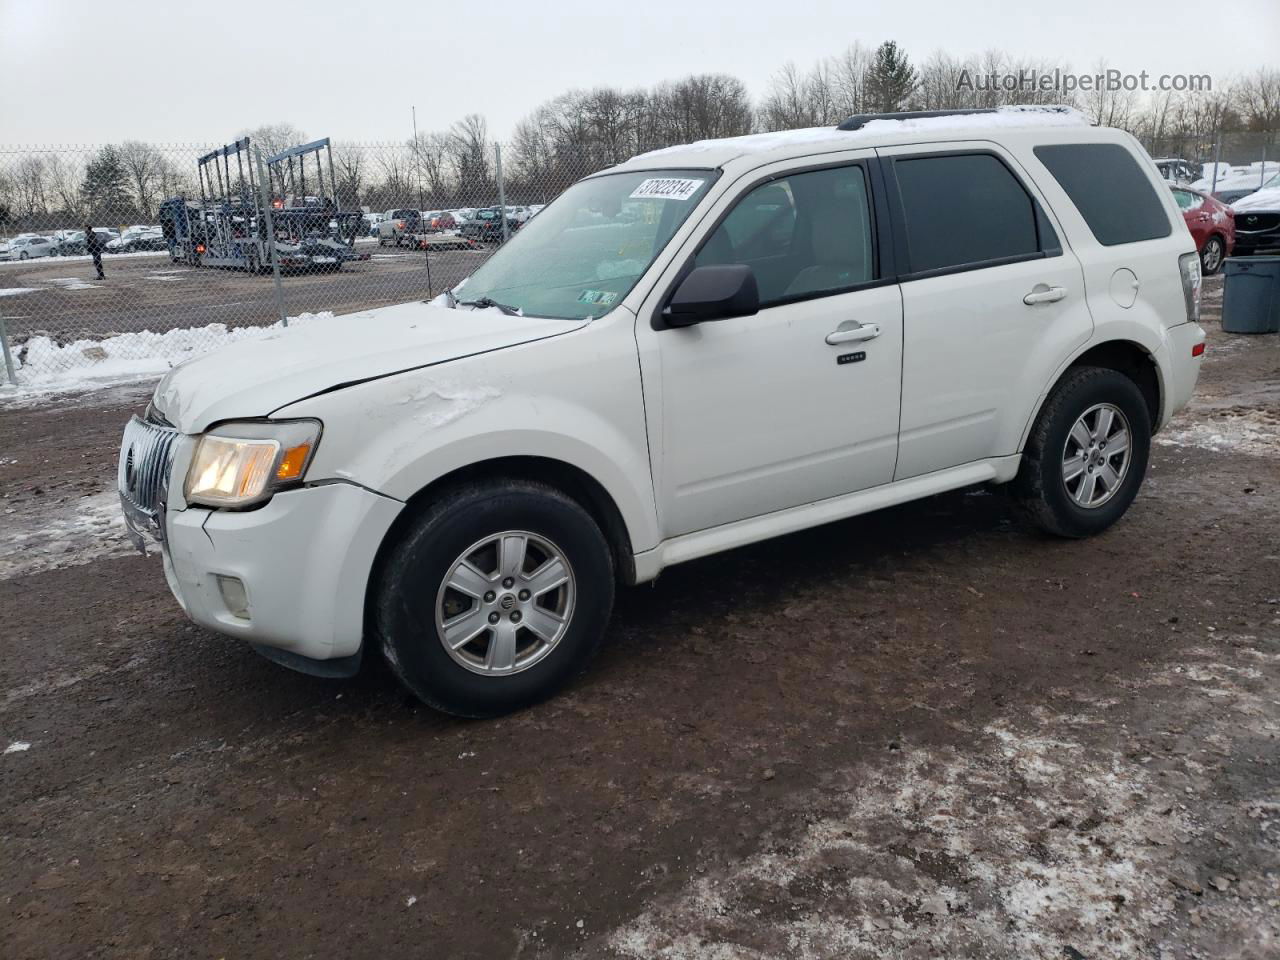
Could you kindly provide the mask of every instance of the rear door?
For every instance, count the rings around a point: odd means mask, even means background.
[[[1059,241],[1060,234],[1031,182],[1013,158],[993,143],[917,145],[879,150],[890,187],[904,312],[901,430],[895,479],[904,479],[979,460],[1017,453],[1023,429],[1039,394],[1065,356],[1089,338],[1092,328],[1080,262]]]

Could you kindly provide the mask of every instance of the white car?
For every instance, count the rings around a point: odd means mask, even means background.
[[[174,368],[123,434],[118,489],[135,542],[160,541],[170,588],[191,619],[297,669],[333,676],[353,673],[364,655],[380,652],[409,689],[438,709],[488,717],[546,696],[579,671],[605,636],[616,587],[641,583],[686,560],[972,484],[1006,484],[1026,517],[1057,536],[1082,537],[1105,530],[1129,509],[1146,473],[1151,437],[1190,399],[1206,338],[1198,322],[1200,278],[1197,250],[1151,160],[1128,133],[1090,126],[1075,112],[1024,108],[970,116],[854,118],[837,128],[763,134],[659,150],[580,180],[465,280],[442,297],[298,325],[269,340],[240,343]]]
[[[7,250],[0,253],[0,259],[11,260],[25,260],[40,257],[57,255],[59,245],[50,237],[25,235],[17,238],[10,242]]]

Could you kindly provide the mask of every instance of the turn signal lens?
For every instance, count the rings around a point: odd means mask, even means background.
[[[276,480],[281,481],[287,481],[301,478],[303,470],[311,450],[311,445],[308,443],[295,446],[285,451],[276,472]]]
[[[1206,345],[1204,341],[1192,347],[1191,353],[1193,358],[1202,356],[1205,353]]]

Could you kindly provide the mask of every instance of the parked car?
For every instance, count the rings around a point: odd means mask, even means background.
[[[649,581],[676,564],[807,527],[977,483],[1007,484],[1022,515],[1056,536],[1083,537],[1106,530],[1128,511],[1145,477],[1152,436],[1190,399],[1201,365],[1200,260],[1172,197],[1140,145],[1126,132],[1091,126],[1079,114],[1030,109],[936,119],[853,118],[821,139],[809,130],[713,141],[641,156],[577,182],[459,285],[430,303],[414,302],[313,322],[190,360],[172,369],[124,432],[118,478],[130,536],[160,542],[167,583],[195,622],[246,641],[279,663],[329,676],[348,675],[379,652],[407,687],[427,703],[461,715],[491,716],[548,695],[580,670],[602,642],[617,587]],[[618,221],[624,201],[648,204],[648,216]]]
[[[400,246],[404,243],[411,243],[414,236],[422,232],[421,214],[419,210],[406,208],[388,211],[386,217],[378,226],[379,246]]]
[[[482,243],[500,243],[504,241],[503,226],[503,215],[498,207],[478,209],[471,218],[460,225],[459,232],[461,236],[470,238]],[[519,222],[509,216],[506,217],[507,237],[513,234],[520,226]]]
[[[1273,184],[1278,174],[1274,164],[1268,163],[1265,175],[1260,165],[1244,168],[1234,168],[1233,172],[1224,177],[1220,175],[1216,185],[1201,179],[1192,184],[1193,187],[1210,193],[1217,199],[1224,203],[1230,204],[1248,195]]]
[[[378,225],[385,219],[385,215],[381,213],[364,213],[362,218],[365,228],[365,233],[369,236],[374,237],[378,237]]]
[[[1252,255],[1263,251],[1280,250],[1280,175],[1276,175],[1265,187],[1234,202],[1232,206],[1236,231],[1235,256]]]
[[[1218,201],[1208,194],[1183,186],[1171,186],[1171,190],[1185,222],[1196,244],[1200,257],[1202,275],[1215,275],[1221,267],[1223,260],[1232,254],[1235,242],[1234,214],[1230,207]]]
[[[1157,158],[1154,162],[1162,178],[1167,182],[1182,185],[1189,185],[1201,176],[1199,166],[1182,158]]]
[[[71,233],[62,241],[58,245],[58,253],[63,256],[84,255],[88,253],[84,231],[77,230]],[[93,228],[94,232],[98,237],[103,250],[112,242],[118,239],[118,232],[108,228]]]
[[[106,252],[115,254],[162,249],[167,249],[167,245],[164,240],[161,227],[133,226],[125,229],[120,236],[108,242],[105,248]]]
[[[40,236],[22,236],[11,241],[7,250],[0,254],[0,259],[9,260],[23,260],[57,255],[58,245],[52,238]]]
[[[427,227],[429,231],[435,232],[450,231],[455,230],[461,225],[451,212],[443,211],[434,214],[428,222]]]

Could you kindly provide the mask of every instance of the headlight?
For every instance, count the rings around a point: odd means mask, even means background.
[[[225,423],[200,437],[185,481],[184,495],[187,502],[215,507],[245,507],[265,502],[278,490],[301,483],[319,440],[322,424],[313,420]]]

